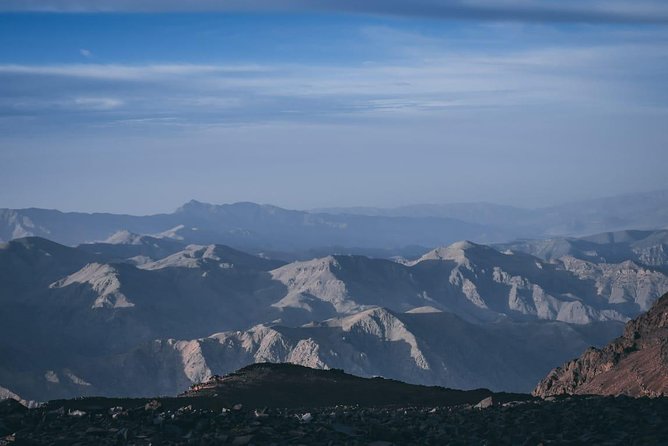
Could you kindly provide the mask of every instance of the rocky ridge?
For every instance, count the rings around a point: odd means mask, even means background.
[[[123,234],[112,244],[99,245],[94,249],[70,248],[39,238],[18,239],[0,247],[0,336],[0,355],[8,360],[0,365],[0,385],[33,400],[84,395],[132,395],[169,394],[213,374],[227,373],[246,364],[263,361],[289,362],[322,368],[340,368],[364,376],[380,375],[417,383],[466,388],[483,386],[497,390],[527,391],[554,366],[580,353],[588,345],[600,346],[619,333],[621,322],[640,313],[660,293],[668,290],[668,278],[657,270],[630,262],[611,265],[571,259],[548,262],[523,253],[502,252],[468,241],[432,251],[416,262],[406,264],[360,256],[334,255],[308,261],[285,264],[218,245],[187,245],[161,259],[149,259],[138,265],[130,259],[118,258],[117,246],[150,246],[155,240]]]
[[[540,240],[523,240],[495,245],[499,249],[503,250],[507,249],[524,252],[546,260],[553,260],[568,256],[598,263],[619,263],[629,259],[638,264],[663,268],[668,265],[668,230],[664,229],[657,230],[628,230],[602,233],[578,238],[568,237],[559,237]]]
[[[565,394],[587,394],[644,396],[655,397],[668,396],[668,293],[656,302],[648,312],[626,324],[623,335],[601,349],[591,348],[584,352],[582,356],[553,370],[536,387],[532,394],[542,397]]]

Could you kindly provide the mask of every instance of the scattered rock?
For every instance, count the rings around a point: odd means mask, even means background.
[[[241,446],[246,445],[250,443],[253,437],[253,435],[247,435],[243,436],[239,436],[234,438],[232,442],[232,446]]]
[[[308,423],[312,421],[313,417],[311,413],[309,412],[299,415],[297,415],[297,418],[303,423]]]
[[[155,400],[150,400],[145,406],[145,410],[148,411],[154,411],[160,408],[161,407],[161,403],[159,401]]]
[[[253,409],[221,412],[221,407],[206,407],[214,401],[209,399],[177,409],[178,405],[162,400],[162,411],[144,410],[143,404],[129,411],[114,405],[106,408],[83,400],[73,400],[65,403],[66,410],[49,411],[47,407],[0,415],[0,420],[10,431],[0,438],[0,446],[16,444],[51,445],[106,445],[131,444],[138,446],[159,445],[271,445],[321,445],[380,446],[415,444],[459,445],[466,444],[520,445],[557,444],[626,444],[661,445],[668,436],[668,398],[561,397],[551,402],[540,400],[505,405],[498,401],[482,404],[486,410],[473,410],[467,405],[444,407],[374,407],[342,406],[304,409]],[[86,416],[68,416],[75,411],[86,412]],[[127,415],[114,418],[119,412]]]
[[[473,407],[479,409],[485,409],[493,406],[494,405],[494,401],[492,397],[491,396],[482,400],[477,404]]]

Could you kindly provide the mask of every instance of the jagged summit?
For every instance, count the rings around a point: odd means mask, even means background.
[[[564,237],[559,237],[542,240],[522,240],[510,243],[496,245],[498,248],[524,252],[548,260],[556,260],[566,256],[570,256],[589,261],[611,263],[619,263],[625,260],[633,260],[640,264],[661,268],[668,263],[668,230],[629,230],[596,234],[580,238]]]
[[[179,213],[198,212],[207,211],[216,205],[208,203],[203,202],[193,199],[185,203],[176,209],[174,213]]]
[[[213,214],[226,211],[253,211],[262,210],[281,209],[274,206],[260,204],[252,202],[246,201],[222,204],[215,204],[203,202],[193,199],[176,209],[175,213],[180,213]]]
[[[454,243],[449,246],[450,249],[465,250],[482,246],[468,240],[463,240]]]
[[[183,249],[184,245],[179,241],[167,238],[159,238],[154,236],[139,234],[126,230],[122,230],[114,233],[113,235],[102,242],[90,243],[79,245],[78,248],[87,252],[97,255],[99,261],[123,263],[141,264],[160,259],[179,251]]]
[[[601,349],[590,348],[579,358],[551,371],[548,376],[539,383],[533,393],[541,397],[564,394],[592,394],[642,396],[668,396],[668,294],[664,294],[652,307],[648,312],[629,322],[626,326],[623,335]]]
[[[285,265],[282,261],[271,260],[255,256],[224,245],[197,245],[193,244],[187,246],[182,250],[157,261],[142,265],[142,269],[160,269],[169,267],[186,268],[199,268],[209,265],[214,265],[221,268],[226,268],[243,267],[267,271]]]
[[[115,244],[138,245],[142,243],[142,237],[144,236],[125,230],[121,230],[116,232],[109,237],[103,241],[104,243]]]
[[[62,288],[76,284],[88,284],[98,296],[95,300],[91,307],[94,308],[127,308],[136,306],[121,290],[121,283],[119,279],[119,272],[115,266],[107,264],[94,263],[90,263],[80,270],[50,285],[51,288]]]
[[[432,260],[450,260],[459,263],[464,263],[469,256],[474,252],[493,250],[493,249],[487,246],[478,244],[467,240],[463,240],[444,247],[440,247],[430,251],[425,254],[417,260],[411,263],[415,264],[423,261]]]

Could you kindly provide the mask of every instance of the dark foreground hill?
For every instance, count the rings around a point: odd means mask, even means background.
[[[531,399],[526,394],[494,393],[486,389],[463,391],[434,386],[413,385],[394,380],[381,378],[363,378],[348,374],[340,370],[321,370],[288,363],[277,364],[269,363],[261,363],[248,366],[234,373],[221,377],[215,376],[205,383],[192,386],[190,390],[184,393],[182,397],[214,397],[227,404],[241,403],[247,405],[277,407],[305,407],[347,405],[374,406],[450,406],[464,404],[474,404],[492,395],[496,400],[504,402]]]
[[[579,358],[569,362],[551,372],[546,378],[542,380],[534,391],[534,395],[541,396],[568,394],[585,394],[647,396],[651,397],[668,396],[668,294],[664,294],[652,307],[648,312],[626,324],[623,335],[601,349],[590,348]]]
[[[441,445],[492,444],[496,445],[579,444],[661,444],[668,434],[668,399],[578,397],[546,401],[519,394],[492,394],[487,390],[465,391],[410,385],[391,380],[358,378],[336,370],[325,371],[290,365],[258,364],[192,388],[181,397],[150,399],[119,399],[93,398],[53,401],[42,407],[30,410],[12,400],[0,401],[0,444],[52,445],[56,444],[103,445],[271,445]],[[492,396],[475,405],[471,404],[484,395]]]
[[[465,404],[475,404],[491,396],[496,402],[522,401],[534,399],[530,395],[515,393],[495,393],[486,389],[480,389],[464,391],[434,386],[415,385],[384,378],[364,378],[348,374],[340,370],[322,370],[286,363],[261,363],[251,365],[224,376],[215,376],[203,383],[194,385],[178,397],[166,397],[156,399],[162,407],[174,410],[188,405],[198,409],[213,409],[218,411],[240,404],[247,407],[292,408],[310,408],[343,405],[371,407],[412,406],[453,406]],[[120,405],[143,406],[153,399],[129,398],[111,398],[92,397],[69,400],[55,400],[48,403],[49,408],[64,407],[69,410],[105,410]]]

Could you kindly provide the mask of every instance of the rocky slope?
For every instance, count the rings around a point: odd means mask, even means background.
[[[131,395],[172,394],[179,389],[217,375],[226,374],[247,364],[262,362],[282,363],[287,362],[320,369],[340,369],[365,377],[382,376],[417,384],[438,385],[462,389],[489,388],[496,391],[530,392],[532,383],[544,376],[554,365],[592,344],[601,345],[620,331],[616,323],[599,323],[583,326],[552,322],[501,322],[481,325],[468,322],[450,313],[430,312],[394,313],[382,308],[376,308],[352,315],[297,327],[261,324],[244,331],[229,331],[198,339],[181,341],[165,340],[150,342],[121,357],[106,359],[82,372],[86,376],[94,376],[98,394],[113,395],[113,391]],[[159,374],[142,375],[147,363],[159,370]],[[115,379],[119,382],[111,388],[107,385]]]
[[[623,335],[601,349],[592,348],[585,351],[580,358],[569,362],[549,373],[547,377],[540,382],[533,393],[538,396],[545,396],[565,394],[590,394],[644,396],[668,396],[668,293],[656,302],[649,311],[626,325]]]
[[[546,260],[558,259],[567,256],[598,263],[619,263],[630,260],[640,265],[646,265],[665,269],[668,265],[668,229],[647,231],[631,230],[604,233],[578,238],[553,238],[545,240],[526,240],[496,245],[501,250],[509,249],[524,252]]]
[[[668,290],[667,275],[652,268],[629,262],[618,264],[600,264],[569,258],[548,262],[523,253],[500,252],[490,247],[469,242],[459,242],[450,246],[436,249],[405,265],[378,259],[370,259],[359,256],[334,256],[303,262],[295,262],[271,272],[272,276],[287,287],[287,294],[273,305],[287,314],[314,314],[313,319],[331,317],[354,311],[361,311],[371,306],[383,306],[401,312],[424,306],[431,306],[443,311],[453,312],[469,320],[488,321],[503,318],[518,320],[539,319],[578,323],[610,320],[625,321],[647,309],[655,298]]]
[[[159,260],[184,249],[186,245],[179,241],[168,238],[161,238],[144,235],[135,234],[126,230],[122,230],[115,233],[102,242],[84,244],[78,245],[78,249],[94,254],[105,261],[110,262],[128,262],[136,264],[140,264],[151,261]]]

